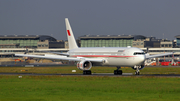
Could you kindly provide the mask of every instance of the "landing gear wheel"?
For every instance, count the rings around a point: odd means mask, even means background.
[[[114,70],[114,75],[122,75],[122,70]]]
[[[84,70],[83,73],[83,75],[91,75],[91,70]]]
[[[136,67],[135,75],[139,75],[140,73],[139,67],[140,68],[142,67],[140,66],[134,66],[135,69]]]
[[[139,75],[141,73],[136,71],[135,74],[135,75]]]

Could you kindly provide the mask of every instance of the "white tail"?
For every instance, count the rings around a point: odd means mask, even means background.
[[[65,18],[66,27],[67,35],[69,46],[69,50],[73,49],[78,48],[77,44],[72,31],[68,18]]]

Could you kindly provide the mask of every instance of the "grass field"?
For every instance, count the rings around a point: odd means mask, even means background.
[[[37,101],[83,101],[113,101],[120,101],[118,100],[127,101],[150,101],[154,100],[163,101],[180,101],[180,78],[170,78],[148,77],[110,77],[104,76],[106,77],[86,76],[23,76],[22,78],[18,78],[18,76],[0,76],[0,101]]]
[[[22,78],[18,78],[18,76],[6,76],[0,75],[0,101],[71,101],[94,101],[113,101],[111,100],[118,101],[120,100],[125,101],[153,101],[151,100],[160,101],[180,101],[180,78],[172,77],[171,78],[167,77],[141,77],[137,76],[121,77],[123,76],[117,77],[112,77],[104,76],[100,77],[96,76],[60,76],[62,75],[56,76],[22,76]],[[24,72],[35,73],[71,73],[72,69],[76,69],[78,73],[83,73],[74,66],[70,67],[66,66],[64,67],[32,67],[0,67],[0,72],[12,72],[21,73],[21,70],[29,70]],[[180,67],[154,68],[156,67],[151,68],[149,67],[142,70],[141,73],[148,74],[148,73],[165,74],[171,73],[178,74],[180,71]],[[99,73],[103,72],[108,73],[112,73],[115,68],[107,67],[94,67],[91,71]],[[130,68],[121,68],[125,72],[130,72],[134,73],[134,70]]]

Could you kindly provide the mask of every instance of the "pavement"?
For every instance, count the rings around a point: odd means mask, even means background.
[[[21,76],[25,75],[32,76],[52,76],[56,75],[63,76],[103,76],[118,77],[130,77],[128,76],[137,77],[180,77],[180,74],[144,74],[136,75],[132,73],[124,73],[121,75],[115,75],[112,73],[92,73],[92,75],[84,75],[79,73],[78,75],[77,73],[71,74],[59,74],[61,73],[57,74],[51,74],[37,73],[0,73],[0,75],[16,75],[20,76],[21,74]]]

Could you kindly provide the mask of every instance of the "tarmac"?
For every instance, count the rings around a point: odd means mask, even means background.
[[[114,73],[92,73],[92,75],[84,75],[81,73],[74,73],[60,74],[62,73],[54,74],[55,73],[51,74],[37,73],[0,73],[0,75],[22,75],[37,76],[42,76],[40,75],[45,76],[51,76],[55,75],[64,76],[104,76],[119,77],[127,77],[131,76],[136,77],[180,77],[180,74],[175,74],[171,73],[167,74],[144,74],[136,75],[133,73],[124,73],[121,75],[114,75]],[[163,68],[161,67],[166,68],[170,67],[173,68],[180,68],[180,66],[146,66],[146,68],[158,68],[160,67]],[[25,65],[21,67],[42,67],[40,66],[46,67],[53,66],[51,65],[42,65],[36,64],[38,65]],[[60,66],[58,65],[52,65],[56,67],[56,66]],[[67,66],[65,65],[60,65],[63,66]],[[0,67],[2,66],[1,64]],[[11,66],[14,67],[16,66]]]
[[[78,75],[77,73],[71,74],[51,74],[37,73],[0,73],[0,75],[12,75],[23,76],[27,76],[25,75],[30,76],[102,76],[117,77],[131,77],[129,76],[134,77],[178,77],[179,79],[180,75],[180,74],[144,74],[136,75],[132,73],[124,73],[121,75],[115,75],[112,73],[92,73],[92,75],[84,75],[79,73]]]

